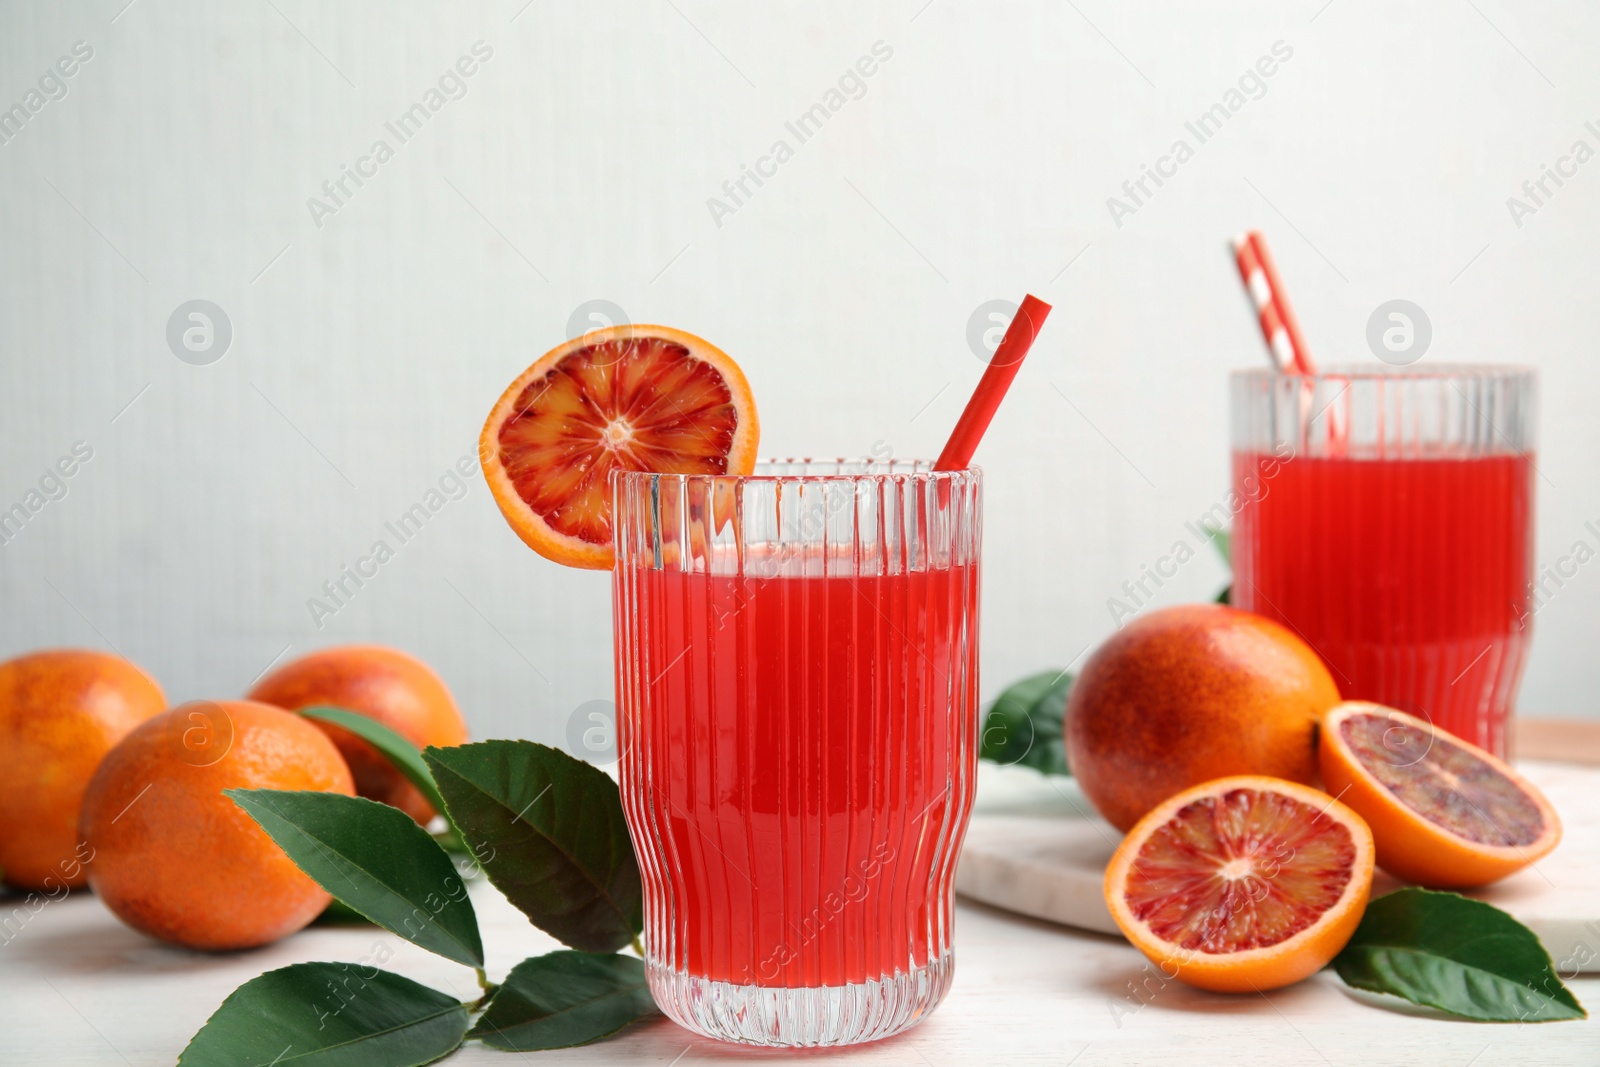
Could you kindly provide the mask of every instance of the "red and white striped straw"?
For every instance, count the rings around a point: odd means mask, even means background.
[[[1287,299],[1286,291],[1260,231],[1250,231],[1232,242],[1239,274],[1257,313],[1269,355],[1278,371],[1286,374],[1317,375],[1317,368]],[[1329,431],[1328,446],[1337,453],[1347,446],[1345,409],[1338,402],[1344,390],[1324,407]],[[1310,383],[1302,383],[1301,412],[1303,419],[1310,419],[1313,394]]]
[[[1286,373],[1315,374],[1316,369],[1263,237],[1258,231],[1251,231],[1232,241],[1239,274],[1258,314],[1259,322],[1271,359],[1279,371]]]

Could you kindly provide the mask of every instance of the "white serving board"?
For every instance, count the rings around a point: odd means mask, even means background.
[[[956,892],[972,899],[1044,920],[1103,933],[1120,934],[1105,906],[1102,887],[1105,867],[1122,835],[1097,815],[1072,778],[1044,776],[1029,769],[981,763],[975,808],[958,866]],[[1600,768],[1525,760],[1518,767],[1544,791],[1562,819],[1565,835],[1557,849],[1538,863],[1498,883],[1469,893],[1506,911],[1537,932],[1562,974],[1600,973]],[[1401,884],[1380,870],[1374,884],[1374,896],[1392,890]]]

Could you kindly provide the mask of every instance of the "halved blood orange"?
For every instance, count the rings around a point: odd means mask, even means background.
[[[1561,825],[1553,808],[1537,788],[1497,757],[1419,718],[1379,704],[1351,701],[1334,706],[1321,721],[1319,759],[1325,786],[1366,819],[1375,835],[1378,865],[1397,877],[1433,888],[1465,888],[1487,884],[1519,870],[1551,851],[1561,839]]]
[[[1216,779],[1178,793],[1153,809],[1130,830],[1109,864],[1105,881],[1106,902],[1120,930],[1167,975],[1201,988],[1224,992],[1264,991],[1302,980],[1328,963],[1348,943],[1366,907],[1375,864],[1371,832],[1355,812],[1315,789],[1275,777],[1244,775]]]
[[[480,437],[480,458],[486,480],[501,511],[524,542],[545,557],[570,566],[609,570],[613,561],[609,476],[616,469],[683,474],[749,474],[754,468],[759,435],[757,412],[747,381],[735,361],[711,344],[683,331],[653,325],[625,325],[593,331],[550,350],[510,384],[491,411]]]

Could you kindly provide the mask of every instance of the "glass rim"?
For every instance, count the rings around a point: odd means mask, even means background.
[[[954,484],[981,481],[981,468],[975,465],[959,470],[935,471],[933,459],[880,459],[837,457],[771,457],[756,461],[756,472],[747,475],[658,472],[616,468],[609,473],[611,483],[640,483],[656,478],[671,478],[693,483],[727,483],[750,484],[785,483],[933,483],[948,482]],[[842,468],[857,466],[867,469],[852,471],[782,473],[762,468],[830,466]]]
[[[1537,378],[1537,368],[1530,365],[1493,363],[1441,363],[1422,366],[1416,364],[1404,366],[1381,364],[1342,364],[1325,367],[1314,373],[1302,374],[1295,371],[1281,371],[1272,367],[1237,369],[1230,372],[1230,380],[1250,382],[1276,379],[1318,382],[1323,381],[1379,380],[1412,381],[1462,379],[1532,380]]]

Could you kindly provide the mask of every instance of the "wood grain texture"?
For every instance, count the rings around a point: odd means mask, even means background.
[[[1418,1064],[1590,1067],[1600,1058],[1600,1023],[1589,1021],[1516,1028],[1460,1023],[1351,992],[1329,971],[1265,996],[1233,997],[1196,991],[1166,979],[1119,936],[1070,929],[957,897],[956,978],[950,996],[925,1023],[896,1039],[827,1054],[827,1063],[892,1067],[960,1067],[965,1064],[1088,1065],[1132,1064],[1153,1067],[1275,1067],[1291,1063],[1408,1067]],[[56,903],[0,898],[0,1064],[54,1063],[66,1067],[165,1067],[232,988],[266,970],[308,960],[366,961],[468,999],[477,995],[471,972],[371,927],[317,926],[253,953],[203,955],[163,946],[119,924],[93,896],[82,892]],[[540,1053],[540,1064],[768,1064],[793,1057],[715,1044],[657,1018],[599,1046]],[[522,958],[560,947],[530,924],[485,882],[471,890],[496,979]],[[1052,822],[1085,822],[1082,797],[1063,780],[1046,783],[1047,796],[984,786],[980,818],[1020,817],[1030,811]],[[1562,797],[1600,795],[1592,783],[1600,773],[1573,765],[1544,765],[1541,780]],[[507,1055],[473,1044],[446,1062],[452,1065],[510,1065]],[[1568,982],[1582,1002],[1600,1007],[1600,976],[1580,973]],[[1090,830],[1086,850],[1109,856],[1116,835],[1102,823],[1105,838]],[[1577,835],[1600,835],[1600,820],[1568,818]],[[1550,867],[1554,881],[1567,882],[1566,868]],[[1026,877],[1026,872],[999,872],[997,879]],[[1589,944],[1600,954],[1600,927]]]
[[[1394,1067],[1528,1064],[1543,1067],[1593,1067],[1600,1044],[1600,1025],[1593,1021],[1516,1028],[1468,1024],[1373,1006],[1325,971],[1298,985],[1262,996],[1229,996],[1193,990],[1165,979],[1121,938],[1080,933],[961,900],[956,917],[957,970],[952,992],[927,1021],[900,1037],[822,1055],[826,1064],[906,1067],[1142,1065],[1146,1067],[1275,1067],[1303,1063]],[[263,971],[306,960],[364,960],[466,999],[477,996],[471,972],[370,927],[314,927],[268,948],[245,954],[201,955],[165,947],[121,926],[92,896],[81,894],[43,907],[0,951],[0,1063],[78,1067],[166,1067],[231,989]],[[602,1045],[539,1053],[538,1065],[631,1064],[654,1067],[811,1061],[809,1057],[716,1044],[657,1017]],[[495,980],[523,957],[558,948],[482,882],[472,890]],[[471,1044],[446,1062],[451,1067],[510,1067],[536,1061]],[[1600,978],[1580,977],[1571,984],[1579,999],[1600,1005]]]
[[[1575,719],[1529,718],[1520,717],[1514,720],[1514,745],[1516,758],[1567,762],[1600,767],[1600,722]]]

